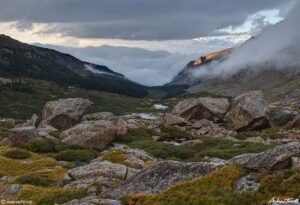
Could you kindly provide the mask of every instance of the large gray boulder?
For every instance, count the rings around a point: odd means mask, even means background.
[[[62,184],[65,189],[76,189],[85,187],[96,183],[101,184],[108,187],[110,186],[114,186],[120,182],[124,180],[129,176],[131,176],[134,172],[138,172],[135,169],[129,168],[124,165],[112,163],[108,161],[96,161],[86,165],[74,168],[69,170],[64,176]]]
[[[187,120],[181,117],[177,116],[167,113],[164,117],[164,124],[169,125],[176,125],[183,126],[188,124]]]
[[[201,135],[202,137],[203,135],[217,138],[224,138],[225,136],[229,136],[233,134],[233,131],[230,131],[211,121],[204,119],[196,121],[192,124],[192,135],[197,136]]]
[[[121,202],[117,200],[105,199],[95,196],[90,196],[80,199],[75,199],[69,202],[62,204],[63,205],[99,205],[103,204],[108,205],[122,205],[122,203]]]
[[[114,139],[115,135],[127,133],[127,123],[120,118],[116,117],[115,119],[109,120],[86,121],[83,122],[69,129],[62,132],[60,138],[63,142],[72,145],[77,145],[85,147],[90,147],[102,149],[107,145]]]
[[[295,142],[291,143],[276,147],[270,150],[257,154],[253,157],[249,159],[247,163],[245,165],[246,168],[257,172],[266,172],[268,173],[273,171],[287,169],[287,168],[291,168],[292,164],[292,157],[299,157],[300,155],[300,142]]]
[[[154,158],[148,153],[143,150],[131,148],[125,145],[116,144],[116,145],[108,150],[101,152],[99,157],[93,160],[92,162],[98,161],[109,160],[113,158],[112,156],[115,154],[122,155],[124,158],[123,164],[124,164],[136,169],[141,169],[151,164],[154,164],[157,160]]]
[[[294,111],[278,109],[276,110],[271,112],[269,116],[270,124],[272,127],[275,126],[287,126],[289,124],[291,125],[293,121],[297,115],[298,114]]]
[[[245,93],[238,96],[233,99],[231,108],[229,112],[227,113],[225,118],[226,122],[226,127],[229,129],[239,131],[245,131],[263,129],[269,127],[269,123],[267,115],[268,111],[267,104],[261,91],[250,91],[252,92]]]
[[[257,155],[258,154],[252,153],[247,153],[249,154],[244,154],[236,156],[232,158],[227,161],[228,164],[239,163],[244,164],[246,163],[251,159]]]
[[[32,126],[28,126],[30,127],[21,127],[10,129],[8,133],[8,141],[11,143],[26,142],[34,140],[38,140],[41,139],[37,130],[36,127]]]
[[[69,98],[65,99],[60,99],[56,101],[50,101],[46,103],[43,109],[43,120],[47,122],[47,124],[48,124],[60,130],[64,130],[72,127],[80,122],[83,115],[88,112],[91,106],[91,102],[89,100],[81,98]]]
[[[288,122],[288,126],[295,128],[296,128],[300,129],[300,114],[296,115],[294,119],[292,119],[294,120],[289,123]]]
[[[181,101],[175,106],[172,112],[172,114],[179,116],[186,119],[186,120],[197,119],[206,119],[211,121],[218,122],[222,121],[225,115],[229,108],[230,104],[227,98],[215,98],[203,97],[201,98],[192,98]]]
[[[125,194],[135,194],[139,193],[144,194],[152,193],[155,194],[160,193],[163,191],[179,182],[194,179],[210,173],[215,170],[224,166],[224,163],[215,163],[203,162],[189,163],[173,161],[163,161],[147,167],[142,170],[136,174],[129,178],[117,187],[104,193],[107,197],[117,198]]]

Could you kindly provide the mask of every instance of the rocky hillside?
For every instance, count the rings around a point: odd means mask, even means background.
[[[171,82],[166,85],[191,85],[196,84],[201,82],[201,80],[197,80],[192,77],[194,76],[191,76],[191,72],[194,70],[201,69],[201,67],[213,61],[222,61],[226,56],[226,55],[230,54],[233,50],[232,48],[227,48],[229,49],[226,49],[208,54],[205,56],[201,56],[197,59],[188,63],[180,73],[176,76],[174,78]]]
[[[11,78],[31,78],[49,81],[57,83],[62,86],[76,86],[81,88],[105,91],[138,97],[145,97],[148,93],[147,88],[143,86],[128,80],[121,74],[115,72],[104,66],[92,64],[87,62],[83,62],[73,56],[55,51],[55,50],[43,48],[22,43],[9,37],[4,35],[0,35],[0,77]]]
[[[191,61],[168,85],[188,85],[187,93],[209,92],[221,95],[234,97],[244,92],[258,89],[263,91],[268,101],[268,102],[283,101],[283,102],[295,98],[299,99],[300,95],[300,65],[290,67],[288,66],[284,69],[275,69],[271,66],[267,64],[259,65],[254,68],[249,66],[232,74],[220,76],[221,75],[207,75],[204,77],[197,77],[197,72],[201,72],[201,69],[207,69],[206,66],[218,65],[222,65],[222,62],[227,59],[232,51],[232,49],[227,49],[210,54],[201,57],[195,61]]]
[[[148,204],[199,204],[268,204],[273,197],[281,199],[300,197],[300,125],[299,102],[293,101],[286,104],[268,104],[261,91],[251,91],[232,98],[218,98],[204,97],[184,99],[176,104],[171,112],[164,114],[142,115],[132,114],[117,116],[110,112],[90,113],[93,103],[89,99],[71,98],[49,101],[44,105],[41,116],[34,115],[25,122],[12,119],[0,119],[0,198],[2,202],[9,200],[30,201],[35,205],[53,204],[94,204],[127,205]]]
[[[241,93],[249,91],[258,89],[262,90],[268,102],[275,102],[277,101],[288,102],[293,98],[300,99],[300,67],[297,68],[281,70],[268,69],[264,69],[260,71],[247,70],[243,70],[233,75],[223,78],[218,78],[218,77],[203,81],[190,87],[188,90],[189,93],[195,93],[203,91],[212,92],[218,94],[229,96],[235,96]]]

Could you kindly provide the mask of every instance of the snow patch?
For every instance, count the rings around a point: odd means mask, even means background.
[[[86,64],[84,64],[86,69],[91,72],[97,74],[104,75],[102,74],[108,75],[115,76],[115,74],[103,71],[98,70],[94,68],[90,65]]]
[[[132,114],[124,116],[127,117],[132,118],[139,117],[143,119],[150,120],[158,119],[160,116],[152,114],[142,113],[134,113]]]
[[[153,106],[157,109],[165,110],[166,109],[170,107],[168,106],[167,106],[160,104],[156,104]]]

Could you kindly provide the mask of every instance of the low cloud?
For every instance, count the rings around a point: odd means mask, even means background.
[[[153,86],[162,85],[171,81],[174,76],[183,69],[184,66],[192,59],[198,57],[198,54],[192,54],[170,53],[166,51],[152,51],[140,48],[118,47],[108,46],[92,47],[76,48],[45,45],[42,46],[55,49],[63,52],[70,53],[84,61],[106,66],[115,71],[124,74],[129,79],[144,85]]]
[[[299,25],[300,13],[300,2],[290,11],[285,20],[275,25],[266,28],[256,37],[250,40],[243,45],[235,49],[233,53],[229,55],[227,59],[221,62],[216,61],[201,67],[190,75],[195,79],[207,79],[212,77],[221,76],[225,77],[246,68],[249,68],[254,70],[258,70],[266,68],[281,69],[287,69],[291,68],[300,70],[300,29]]]

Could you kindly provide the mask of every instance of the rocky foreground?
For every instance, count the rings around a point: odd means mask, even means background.
[[[142,195],[145,204],[160,204],[157,200],[163,200],[162,196],[171,190],[175,190],[188,180],[206,180],[224,170],[237,166],[241,166],[245,173],[235,177],[230,186],[231,192],[257,193],[264,185],[263,176],[279,176],[286,170],[295,170],[299,174],[300,162],[300,126],[299,101],[292,101],[293,107],[280,104],[267,104],[261,91],[252,91],[238,96],[232,99],[224,98],[210,98],[206,97],[185,99],[177,104],[170,113],[150,119],[144,119],[136,115],[116,116],[109,112],[105,112],[88,114],[92,105],[89,100],[80,98],[63,99],[47,102],[44,107],[41,119],[36,115],[22,124],[18,124],[12,119],[1,119],[0,125],[11,126],[6,135],[2,136],[1,143],[0,186],[0,199],[9,200],[32,200],[36,204],[58,203],[73,204],[120,204],[127,203],[132,204],[139,203],[143,204],[137,196]],[[298,193],[291,194],[291,190],[284,194],[279,194],[278,197],[299,197]],[[63,200],[58,200],[61,193],[72,196]],[[41,196],[33,198],[31,194],[39,192]],[[132,197],[136,200],[123,200],[125,196]],[[168,152],[169,147],[179,153]],[[300,183],[299,179],[293,185],[299,187]],[[158,153],[156,145],[163,148]],[[267,200],[271,200],[270,196],[265,194]],[[213,149],[206,149],[213,144]],[[222,153],[229,147],[229,152]],[[143,147],[147,152],[136,147]]]

